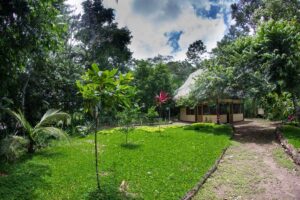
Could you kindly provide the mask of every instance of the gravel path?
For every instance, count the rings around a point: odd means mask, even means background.
[[[220,199],[271,200],[279,199],[282,200],[300,200],[300,170],[299,166],[295,165],[289,157],[284,152],[282,148],[277,142],[275,138],[275,130],[276,124],[263,120],[244,120],[246,121],[235,124],[236,133],[233,140],[233,145],[227,151],[216,172],[207,181],[194,199],[201,199],[205,200],[212,199]]]

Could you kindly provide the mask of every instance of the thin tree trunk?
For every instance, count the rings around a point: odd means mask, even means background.
[[[31,154],[35,152],[34,146],[35,144],[34,140],[30,137],[29,138],[29,142],[27,151],[29,151],[27,152]]]
[[[100,191],[100,180],[99,176],[98,161],[98,148],[97,139],[97,135],[99,120],[98,115],[95,107],[95,113],[94,113],[96,121],[95,124],[94,136],[95,150],[95,159],[96,175],[97,183],[97,187]]]

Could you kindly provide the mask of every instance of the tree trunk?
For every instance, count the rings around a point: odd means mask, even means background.
[[[28,149],[27,148],[28,153],[32,154],[33,153],[35,152],[34,145],[35,147],[35,142],[34,141],[30,136],[29,140]]]
[[[218,98],[216,102],[216,106],[217,120],[217,124],[220,124],[220,119],[219,106],[219,100]]]
[[[95,118],[95,125],[94,136],[95,152],[95,160],[96,176],[97,183],[97,187],[100,191],[100,180],[99,176],[98,161],[98,151],[97,136],[98,126],[99,122],[98,115],[96,109],[95,110],[94,114]]]

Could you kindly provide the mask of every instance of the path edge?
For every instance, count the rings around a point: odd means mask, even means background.
[[[275,131],[277,139],[278,139],[281,145],[286,153],[287,155],[288,153],[289,157],[291,157],[294,163],[300,166],[300,153],[290,144],[288,142],[284,137],[280,129],[280,127],[277,127]]]
[[[223,151],[220,157],[218,158],[213,166],[200,180],[191,190],[186,193],[186,195],[180,200],[191,200],[198,192],[210,176],[216,171],[218,166],[220,162],[223,158],[226,152],[229,147],[226,147]]]

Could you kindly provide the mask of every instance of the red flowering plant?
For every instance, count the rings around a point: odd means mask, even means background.
[[[158,94],[160,95],[156,95],[155,98],[157,105],[160,106],[168,101],[170,98],[168,94],[169,93],[167,93],[163,91],[162,91]]]
[[[288,116],[288,121],[291,122],[295,120],[295,116],[291,115]]]
[[[166,103],[170,98],[168,94],[169,93],[163,92],[165,91],[160,91],[159,95],[156,95],[155,97],[156,103],[159,108],[160,114],[161,116],[161,109],[162,105]],[[159,133],[160,131],[160,122],[159,124]]]

